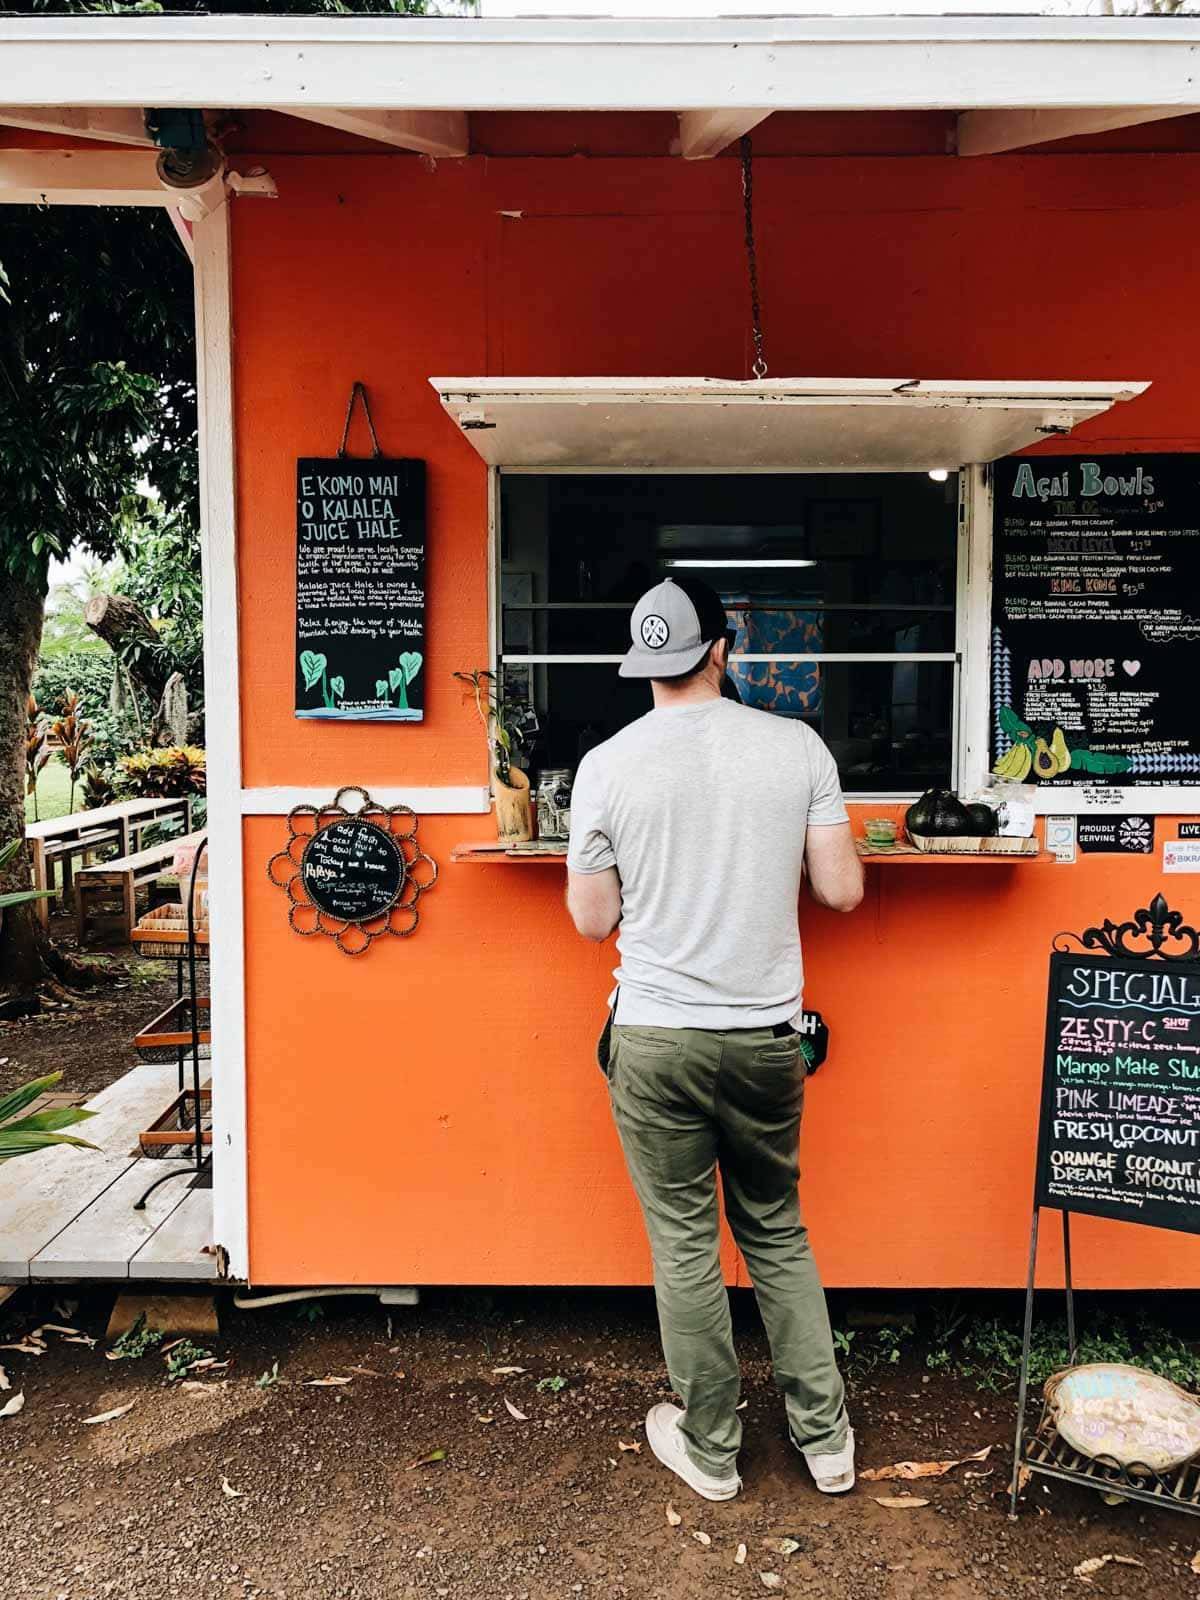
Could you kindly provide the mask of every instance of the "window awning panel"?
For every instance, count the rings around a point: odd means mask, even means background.
[[[1144,392],[1148,384],[1135,382],[988,382],[888,379],[781,379],[747,382],[693,378],[467,378],[431,378],[447,412],[488,465],[516,469],[821,470],[832,471],[929,470],[992,460],[1043,440],[1069,434],[1076,425]]]

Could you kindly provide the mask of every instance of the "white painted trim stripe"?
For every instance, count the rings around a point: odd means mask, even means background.
[[[473,815],[486,813],[490,808],[489,789],[485,786],[453,786],[437,787],[379,786],[364,784],[373,799],[386,806],[407,805],[420,815]],[[335,787],[319,788],[312,785],[251,788],[240,790],[240,811],[243,816],[266,815],[285,815],[295,807],[302,805],[332,805]]]
[[[195,224],[196,333],[207,722],[209,878],[212,923],[211,968],[212,1063],[214,1130],[213,1238],[227,1253],[229,1275],[243,1280],[249,1277],[245,1047],[245,995],[238,614],[230,260],[230,206],[224,203]]]
[[[955,651],[937,652],[828,652],[736,653],[730,656],[731,663],[800,663],[804,662],[849,663],[953,663],[959,659]],[[622,654],[535,654],[531,655],[502,655],[500,659],[506,665],[571,665],[618,664],[624,659]],[[796,609],[804,609],[801,603]]]

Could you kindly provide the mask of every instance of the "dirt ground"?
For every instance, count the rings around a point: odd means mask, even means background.
[[[0,1094],[30,1080],[61,1070],[64,1076],[58,1092],[90,1097],[138,1063],[130,1039],[175,996],[175,971],[173,963],[139,960],[127,946],[111,949],[90,946],[83,954],[112,975],[92,988],[43,996],[41,1011],[28,1017],[0,1022]],[[57,914],[52,919],[52,935],[63,949],[74,952],[73,919]]]
[[[990,1459],[917,1484],[864,1483],[840,1501],[819,1497],[788,1444],[752,1302],[735,1296],[745,1380],[744,1494],[720,1506],[701,1501],[657,1464],[644,1442],[642,1416],[666,1392],[649,1294],[430,1292],[419,1307],[388,1312],[365,1300],[328,1301],[319,1321],[293,1307],[244,1313],[224,1304],[220,1337],[208,1343],[229,1369],[167,1385],[160,1352],[118,1363],[50,1332],[45,1355],[0,1351],[23,1411],[0,1420],[0,1593],[8,1600],[165,1600],[176,1595],[336,1600],[414,1600],[443,1595],[506,1600],[691,1600],[781,1592],[832,1600],[968,1600],[1084,1593],[1173,1596],[1200,1592],[1189,1564],[1200,1543],[1200,1525],[1181,1515],[1104,1506],[1093,1493],[1034,1480],[1018,1523],[1009,1523],[1004,1488],[1014,1403],[924,1372],[919,1350],[851,1386],[861,1466],[961,1456],[991,1445]],[[102,1336],[112,1295],[93,1294],[54,1315],[52,1291],[24,1291],[0,1313],[2,1343],[49,1319]],[[1141,1565],[1108,1562],[1087,1583],[1072,1572],[1083,1559],[1124,1555]],[[875,1497],[910,1493],[928,1505],[892,1510]],[[121,1417],[89,1426],[83,1419],[132,1403]],[[785,1556],[765,1542],[783,1538],[799,1547]],[[278,1363],[278,1381],[265,1388],[255,1381]],[[330,1375],[350,1382],[310,1387]]]

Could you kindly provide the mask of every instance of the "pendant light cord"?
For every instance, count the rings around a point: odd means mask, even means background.
[[[748,134],[742,136],[740,141],[741,173],[745,228],[744,237],[749,277],[753,343],[755,355],[751,370],[754,378],[761,380],[766,377],[768,369],[764,353],[764,343],[753,215],[752,139]]]

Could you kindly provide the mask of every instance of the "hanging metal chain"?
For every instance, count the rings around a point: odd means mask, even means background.
[[[753,216],[753,190],[752,141],[750,135],[742,135],[740,143],[742,191],[744,204],[745,231],[744,236],[748,267],[751,303],[752,333],[755,357],[751,367],[755,378],[761,380],[766,377],[768,369],[765,357]]]

